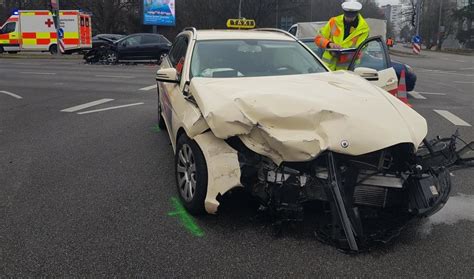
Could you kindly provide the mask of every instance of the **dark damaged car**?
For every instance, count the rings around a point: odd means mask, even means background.
[[[123,37],[117,40],[113,40],[117,37],[111,36],[99,36],[93,46],[93,48],[84,55],[84,60],[88,63],[98,63],[113,64],[122,61],[151,60],[160,61],[163,55],[167,54],[170,48],[171,44],[164,36],[157,34],[152,34],[145,33],[141,34],[134,34]]]

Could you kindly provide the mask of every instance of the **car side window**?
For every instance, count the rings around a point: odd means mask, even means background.
[[[160,37],[158,36],[147,35],[143,36],[142,40],[142,44],[159,44],[160,42]]]
[[[386,53],[383,44],[382,40],[372,40],[367,43],[363,46],[358,54],[357,60],[355,62],[355,67],[365,67],[374,69],[378,71],[382,70],[387,69],[389,64],[386,57]]]
[[[125,47],[129,47],[138,46],[140,44],[141,40],[141,36],[134,36],[126,39],[121,42],[121,45]]]
[[[161,35],[159,37],[160,43],[165,44],[171,44],[169,40],[165,37]]]
[[[176,67],[180,60],[185,58],[186,53],[188,45],[188,40],[186,36],[181,36],[177,38],[170,51],[169,56],[170,61],[173,67]]]
[[[3,34],[11,33],[15,31],[16,27],[16,22],[11,22],[9,23],[8,23],[2,28],[0,33]]]

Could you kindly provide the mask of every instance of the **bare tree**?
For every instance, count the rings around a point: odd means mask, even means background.
[[[405,20],[403,23],[408,24],[410,24],[414,29],[416,26],[416,0],[401,0],[401,2],[406,8],[402,10],[402,16],[403,16]]]

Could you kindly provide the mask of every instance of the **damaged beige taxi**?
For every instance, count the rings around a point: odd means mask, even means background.
[[[313,202],[319,203],[321,214],[318,236],[343,249],[359,251],[373,243],[391,239],[412,217],[432,215],[447,202],[451,184],[447,166],[465,160],[467,151],[447,150],[446,140],[426,141],[427,123],[423,117],[387,92],[397,87],[395,71],[387,66],[390,59],[381,38],[371,38],[361,45],[355,54],[351,67],[354,71],[330,72],[312,51],[290,34],[278,30],[224,31],[204,31],[188,28],[177,36],[168,56],[164,58],[156,77],[158,84],[158,119],[160,127],[167,130],[174,150],[177,189],[184,206],[192,214],[217,213],[219,205],[218,198],[233,188],[243,187],[262,204],[277,223],[294,222],[303,220],[305,204]],[[449,162],[438,162],[439,153],[449,151],[453,159]],[[365,59],[377,67],[363,67]]]

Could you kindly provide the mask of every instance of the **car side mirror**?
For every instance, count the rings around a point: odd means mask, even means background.
[[[157,71],[156,78],[157,81],[162,82],[174,83],[178,84],[180,81],[178,77],[178,73],[177,73],[176,69],[172,68],[164,68],[166,69],[161,69]]]
[[[377,70],[369,68],[363,67],[358,67],[354,69],[354,72],[361,77],[364,78],[369,81],[378,81],[379,79],[379,78]]]
[[[474,141],[473,141],[461,149],[458,153],[459,158],[463,161],[474,161]]]

